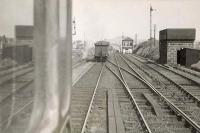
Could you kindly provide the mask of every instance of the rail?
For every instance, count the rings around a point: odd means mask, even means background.
[[[105,65],[104,63],[99,74],[99,76],[94,90],[92,98],[90,102],[90,104],[85,118],[84,123],[81,130],[81,133],[84,133],[86,128],[88,119],[91,111],[94,100],[97,90],[99,84],[102,74],[103,70],[105,66]]]
[[[183,91],[188,95],[194,99],[197,103],[198,106],[200,106],[200,99],[199,99],[192,94],[183,87],[182,86],[178,84],[174,81],[163,74],[159,72],[159,71],[152,67],[146,64],[144,65],[146,66],[151,69],[152,69],[156,72],[160,74],[162,76],[168,80],[176,86]],[[173,71],[167,68],[165,68],[163,65],[163,69],[164,68],[171,71],[173,72]],[[132,61],[126,57],[126,59],[132,62],[133,64],[133,61]],[[136,57],[135,59],[140,62]],[[157,65],[156,63],[155,65]],[[142,69],[141,67],[140,69]]]
[[[191,129],[199,132],[200,132],[200,126],[190,118],[183,112],[178,108],[163,95],[158,91],[157,91],[153,85],[146,80],[144,80],[146,79],[142,76],[136,71],[132,68],[133,67],[129,65],[131,64],[127,65],[136,73],[138,73],[136,74],[141,76],[135,78],[142,79],[145,84],[153,91],[165,101],[169,106],[177,115],[179,117],[181,117],[185,119],[187,123],[189,123],[192,127],[194,129]],[[123,56],[119,55],[123,58],[121,59],[124,59]],[[136,76],[134,73],[133,76]],[[126,62],[128,63],[127,60]]]
[[[17,115],[27,108],[32,104],[33,104],[33,102],[35,101],[31,100],[20,109],[12,115],[12,118],[16,117]],[[0,104],[4,103],[2,102],[11,96],[12,95],[19,91],[21,89],[25,87],[26,86],[31,85],[29,84],[33,83],[33,80],[29,81],[24,87],[22,87],[14,92],[9,94],[10,95],[6,96],[7,97],[3,99],[3,101],[0,101]],[[83,64],[84,62],[85,64],[84,60],[83,62],[74,64],[72,67],[73,69]],[[5,120],[1,122],[0,123],[0,127],[7,122],[8,122],[8,119]],[[64,126],[63,124],[62,129],[64,129],[65,125]]]
[[[132,101],[136,108],[138,113],[139,113],[140,119],[143,123],[142,126],[144,126],[145,130],[145,132],[152,133],[147,122],[146,121],[141,111],[140,110],[138,105],[135,99],[130,90],[130,89],[127,84],[125,80],[121,71],[121,68],[123,68],[119,66],[116,56],[115,57],[117,63],[116,67],[117,66],[119,71],[122,78],[119,77],[112,69],[107,66],[106,67],[120,80],[128,93]]]
[[[74,64],[72,67],[73,69],[76,68],[81,65],[87,62],[84,60],[80,60],[79,62]]]
[[[150,62],[161,67],[174,73],[178,75],[191,81],[199,85],[200,85],[200,83],[195,81],[196,80],[193,80],[184,75],[181,74],[172,70],[167,67],[160,64],[159,65],[152,61]],[[144,59],[142,60],[147,60],[149,59],[145,59],[147,58],[136,56],[139,58]],[[139,61],[137,58],[132,55],[131,54],[132,57]]]
[[[196,77],[200,78],[200,72],[187,68],[183,66],[171,65],[172,64],[168,65],[168,64],[164,66],[170,67],[177,70],[190,74]]]
[[[0,66],[0,72],[6,70],[10,69],[14,67],[18,67],[22,66],[18,64],[16,65],[12,65]],[[31,62],[29,62],[25,64],[24,65],[28,64],[33,65],[33,64],[32,60]]]

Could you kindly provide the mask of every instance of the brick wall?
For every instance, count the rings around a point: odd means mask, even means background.
[[[173,43],[168,43],[167,52],[167,63],[170,64],[177,64],[177,51],[181,49],[182,48],[193,48],[193,43],[175,43],[171,42]]]

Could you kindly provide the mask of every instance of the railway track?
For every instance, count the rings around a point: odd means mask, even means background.
[[[14,122],[18,120],[13,118],[17,118],[17,115],[21,113],[22,111],[29,115],[30,117],[30,113],[32,109],[33,99],[33,81],[34,83],[33,74],[33,66],[31,65],[24,65],[14,71],[13,72],[13,69],[11,73],[7,72],[3,72],[3,73],[7,73],[10,78],[1,85],[0,94],[0,115],[1,113],[0,122],[0,131],[6,129],[7,125],[9,122],[9,118],[12,118],[12,121]],[[78,63],[73,65],[73,69],[85,63],[84,61]],[[13,110],[13,114],[14,115],[10,116],[11,112],[9,111]],[[25,131],[25,129],[21,129],[21,132]],[[18,76],[12,76],[13,74]],[[14,99],[14,104],[13,102]],[[12,106],[13,103],[13,108]]]
[[[92,124],[91,122],[93,118],[92,116],[93,116],[97,115],[93,112],[96,108],[93,106],[98,106],[98,99],[101,98],[101,95],[99,94],[97,89],[98,89],[99,84],[102,74],[104,67],[105,66],[100,63],[97,63],[73,86],[72,95],[72,104],[71,108],[72,112],[71,118],[72,126],[72,132],[75,133],[80,133],[89,132],[93,129],[91,129]]]
[[[22,76],[31,72],[33,72],[33,63],[31,62],[32,63],[28,63],[23,65],[9,66],[3,67],[1,68],[0,66],[0,85],[6,84],[10,84],[7,82],[11,82],[14,79],[20,78]],[[81,61],[76,61],[78,62],[73,64],[73,69],[87,62],[83,60],[79,60]]]
[[[0,85],[7,84],[9,84],[10,81],[11,83],[13,79],[20,78],[22,76],[23,76],[28,73],[33,72],[33,64],[24,64],[26,65],[19,66],[15,68],[14,66],[14,68],[10,68],[10,69],[4,71],[0,71]]]
[[[185,86],[193,86],[198,87],[196,83],[183,77],[178,79],[178,83],[172,83],[180,75],[173,75],[171,79],[165,75],[171,74],[164,68],[158,68],[151,63],[137,57],[117,55],[111,57],[105,64],[97,63],[91,68],[89,70],[78,82],[73,85],[72,96],[72,108],[71,112],[72,132],[75,133],[107,132],[112,133],[161,133],[159,132],[168,133],[196,133],[200,131],[197,114],[199,112],[199,103],[197,95],[195,96],[190,92],[186,90],[183,90]],[[5,113],[10,114],[5,110],[10,110],[13,96],[15,98],[14,115],[16,115],[23,111],[30,112],[33,103],[32,99],[33,95],[32,92],[33,84],[31,83],[30,84],[12,93],[1,101],[0,102],[0,110],[1,116],[0,127],[6,127],[9,121],[8,122],[9,115],[1,115]],[[22,85],[25,83],[31,82],[32,77],[31,73],[19,77],[14,81]],[[147,62],[147,66],[143,64]],[[25,110],[29,107],[29,111]],[[196,110],[195,114],[191,114]],[[23,131],[26,129],[20,129]]]
[[[183,76],[177,75],[172,71],[158,65],[149,63],[148,65],[143,64],[137,60],[134,58],[131,59],[135,59],[136,64],[139,65],[140,69],[141,69],[148,75],[154,79],[153,83],[156,84],[162,84],[163,88],[158,90],[164,95],[180,109],[185,113],[193,120],[199,125],[200,125],[200,110],[199,106],[200,100],[199,101],[200,95],[200,86],[198,85],[194,82],[191,81],[193,80],[188,80],[188,78],[184,78]]]
[[[33,65],[31,64],[25,64],[27,65],[20,66],[16,68],[12,68],[5,71],[1,71],[1,75],[2,77],[0,79],[1,82],[0,87],[0,111],[1,115],[0,120],[0,125],[1,129],[5,127],[6,127],[7,124],[6,124],[10,116],[11,112],[11,110],[14,114],[19,111],[20,111],[22,107],[30,102],[30,98],[32,98],[33,94],[32,86],[31,86],[33,82],[32,76],[33,78]]]
[[[26,64],[22,66],[20,66],[17,68],[11,69],[1,72],[0,73],[0,82],[1,80],[0,89],[0,105],[8,99],[14,94],[20,94],[20,91],[24,90],[27,87],[33,82],[32,76],[33,70],[33,65],[31,64]]]
[[[199,82],[200,76],[199,72],[192,71],[186,70],[183,68],[175,66],[167,65],[162,65],[158,64],[160,65],[157,64],[159,66],[162,68],[166,69],[166,70],[170,71],[178,76],[179,76],[188,80],[195,84],[200,85],[200,80]],[[156,65],[156,63],[154,61],[141,57],[134,55],[135,56],[131,56],[133,57],[139,61],[144,62],[151,62],[149,63],[154,64]]]
[[[189,69],[181,66],[169,65],[166,66],[169,67],[175,71],[179,72],[184,75],[184,74],[189,77],[194,76],[194,78],[195,78],[199,79],[200,77],[200,72],[199,72],[192,70]]]
[[[118,82],[117,87],[113,90],[115,91],[119,106],[122,118],[121,117],[122,124],[123,122],[122,132],[127,133],[127,132],[144,133],[151,133],[149,126],[144,118],[144,117],[141,111],[138,106],[138,104],[135,99],[130,89],[127,84],[121,71],[118,66],[113,68],[113,66],[109,65],[107,65],[107,67],[115,76],[119,81]],[[120,133],[121,132],[117,130],[118,133]]]
[[[14,67],[18,67],[20,65],[9,65],[5,66],[0,66],[0,72],[3,71],[7,70]]]
[[[27,73],[19,78],[15,79],[12,83],[4,84],[3,88],[6,90],[10,89],[11,90],[7,91],[3,93],[6,94],[2,100],[1,98],[0,105],[0,110],[1,114],[0,125],[1,129],[4,129],[7,125],[7,123],[9,120],[11,112],[12,109],[13,113],[13,115],[17,114],[19,111],[23,109],[23,107],[31,103],[33,96],[33,73],[29,72],[31,73]],[[3,94],[2,91],[1,89],[1,94]]]
[[[149,92],[145,93],[148,96],[144,96],[144,94],[143,93],[148,90],[144,88],[142,89],[134,89],[134,88],[131,90],[137,90],[132,94],[136,95],[136,98],[141,97],[141,91],[143,95],[143,99],[145,97],[146,101],[147,99],[151,99],[153,98],[156,102],[157,104],[158,102],[160,107],[161,105],[161,111],[164,112],[162,118],[161,116],[157,117],[157,121],[154,116],[153,119],[155,121],[151,121],[152,119],[150,113],[144,113],[145,115],[143,116],[147,119],[151,129],[154,131],[152,132],[183,132],[199,131],[199,127],[198,124],[188,117],[189,116],[182,111],[174,104],[170,101],[161,93],[154,87],[141,75],[136,71],[137,69],[138,68],[131,69],[130,64],[129,62],[125,63],[126,61],[121,58],[121,60],[122,70],[124,70],[128,72],[126,73],[131,73],[131,71],[133,71],[132,75],[135,75],[135,77],[138,77],[142,79],[151,91],[151,93]],[[135,80],[131,79],[131,77],[129,76],[127,76],[127,82],[129,79],[129,83],[127,83],[131,86]],[[116,66],[117,66],[117,64],[112,62],[109,63],[111,63]],[[163,128],[161,124],[163,124],[165,125]],[[144,108],[144,105],[140,104],[143,105],[140,107]],[[133,85],[133,87],[137,86],[137,84],[135,85]],[[157,124],[154,122],[158,121],[160,121],[157,123]],[[160,131],[159,130],[159,129],[163,129]],[[129,71],[127,71],[128,69],[129,67]],[[148,110],[147,108],[144,110]],[[155,114],[155,110],[154,108],[154,112]],[[159,125],[158,123],[162,123]],[[140,95],[140,96],[138,95],[139,93]],[[154,96],[157,95],[157,97]],[[150,97],[149,95],[150,93]],[[182,122],[181,120],[182,118]]]
[[[131,64],[130,66],[131,61],[129,61],[130,69],[132,66],[132,70],[138,71],[135,74],[143,78],[155,86],[156,86],[156,90],[159,94],[160,95],[164,96],[168,102],[166,103],[170,104],[169,103],[173,105],[174,106],[170,106],[174,108],[173,110],[176,110],[173,112],[179,112],[179,114],[182,114],[181,118],[185,118],[186,121],[190,121],[188,122],[187,122],[190,127],[191,125],[192,124],[195,128],[196,126],[195,130],[199,130],[199,126],[197,121],[192,117],[191,116],[185,108],[187,108],[188,107],[188,104],[184,104],[183,101],[176,99],[177,102],[174,102],[175,98],[173,97],[175,96],[169,95],[169,93],[172,93],[169,91],[173,91],[168,88],[168,89],[164,87],[163,89],[163,83],[164,83],[169,84],[171,83],[165,79],[164,81],[163,78],[165,77],[160,77],[160,79],[159,80],[155,80],[155,78],[156,76],[152,73],[148,75],[149,74],[145,74],[144,70],[140,70],[142,69],[135,64]],[[168,91],[167,94],[167,96],[165,92],[164,94],[163,91]],[[163,80],[162,81],[164,82],[162,83],[158,82],[159,81]],[[195,108],[198,109],[198,107],[194,106],[193,109]],[[126,58],[122,57],[124,61],[126,60],[124,59]],[[149,69],[146,73],[150,71]],[[128,63],[128,60],[125,61]],[[193,104],[191,101],[190,104]],[[180,95],[178,98],[181,97]],[[174,94],[173,92],[172,94]],[[156,82],[153,82],[154,81]],[[180,103],[177,103],[178,102]]]
[[[110,63],[113,65],[106,65],[106,68],[120,81],[110,88],[115,101],[113,106],[116,106],[115,110],[116,116],[114,125],[116,126],[115,131],[120,133],[127,132],[154,132],[161,133],[159,132],[171,133],[175,132],[182,133],[187,133],[191,132],[200,131],[198,125],[174,104],[158,91],[143,77],[137,72],[132,70],[128,64],[124,62],[122,57],[116,57],[116,63]],[[101,119],[97,119],[96,112],[100,109],[93,107],[94,105],[98,107],[98,103],[93,102],[98,99],[93,100],[96,94],[97,96],[97,91],[93,91],[93,95],[88,92],[85,93],[83,97],[81,97],[82,103],[87,97],[90,102],[88,110],[85,106],[75,103],[71,104],[80,107],[74,109],[72,117],[72,127],[76,127],[75,129],[73,128],[73,132],[93,132],[97,130],[93,129],[94,125],[99,125],[96,123],[100,123]],[[112,125],[107,125],[108,129],[108,132],[112,132],[113,128],[112,129],[113,123],[109,121],[112,121],[112,117],[110,118],[108,113],[108,122],[108,123]],[[91,95],[92,99],[88,98],[89,94]],[[118,64],[122,65],[123,63],[123,68]],[[83,81],[91,81],[86,79]],[[102,99],[102,95],[98,98]],[[74,117],[78,115],[78,119]],[[77,95],[72,97],[77,98]],[[117,117],[121,115],[121,118]],[[135,81],[134,85],[132,82]],[[80,109],[82,110],[80,114]],[[86,116],[84,120],[84,115]],[[104,130],[99,132],[106,131]]]

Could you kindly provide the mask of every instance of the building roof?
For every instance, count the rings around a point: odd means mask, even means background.
[[[124,41],[133,41],[133,39],[129,37],[127,37],[122,40]]]
[[[15,35],[16,39],[33,39],[33,26],[29,25],[16,25],[15,28]]]
[[[109,42],[105,41],[99,41],[95,43],[95,46],[103,46],[101,45],[105,46],[108,46],[109,44]]]
[[[168,28],[170,29],[165,29],[160,31],[160,40],[176,40],[174,41],[181,40],[179,41],[184,40],[194,41],[195,39],[196,33],[196,29],[192,28]]]

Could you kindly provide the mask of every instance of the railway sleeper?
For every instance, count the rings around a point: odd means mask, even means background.
[[[152,97],[150,97],[152,96],[147,93],[143,93],[143,95],[148,102],[150,104],[155,115],[160,116],[162,116],[162,112],[160,107],[157,103]]]
[[[186,121],[185,120],[185,124],[186,128],[188,124],[190,128],[190,124]],[[173,110],[172,112],[175,114]]]

